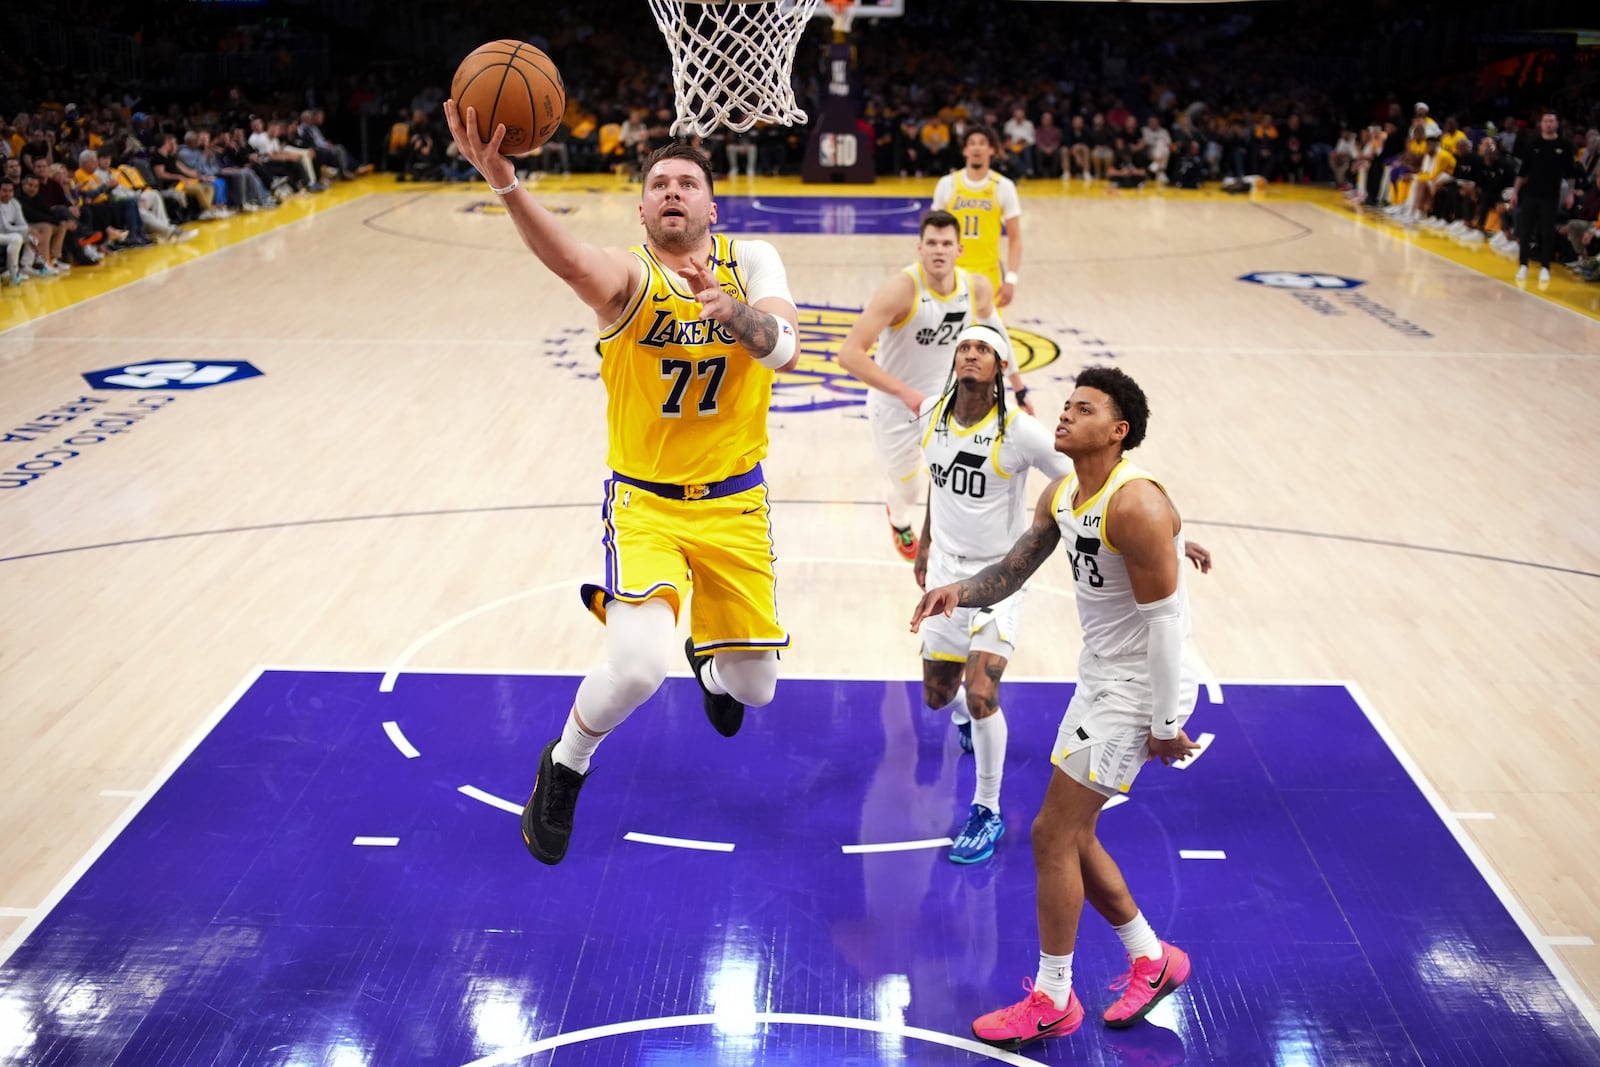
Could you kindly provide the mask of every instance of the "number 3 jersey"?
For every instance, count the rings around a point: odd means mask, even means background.
[[[599,332],[600,372],[607,391],[608,465],[619,473],[642,480],[684,485],[714,482],[747,471],[765,456],[768,446],[767,418],[774,372],[758,364],[722,323],[701,316],[701,306],[680,274],[660,262],[646,245],[630,249],[645,269],[620,318]],[[782,265],[771,245],[756,241],[734,241],[720,234],[714,236],[710,267],[720,287],[748,305],[770,295],[792,302]]]
[[[995,560],[1007,553],[1028,525],[1027,473],[1030,468],[1042,470],[1051,481],[1073,471],[1070,459],[1054,450],[1053,436],[1037,420],[1017,409],[1007,409],[1003,435],[999,433],[998,405],[971,427],[961,426],[954,417],[943,419],[945,406],[954,403],[954,394],[927,398],[919,415],[925,420],[922,447],[932,481],[929,504],[933,545],[946,553],[979,562]]]
[[[1123,459],[1113,468],[1104,486],[1075,509],[1072,503],[1078,484],[1076,473],[1069,475],[1058,488],[1051,507],[1062,535],[1062,546],[1071,560],[1077,604],[1086,650],[1103,658],[1143,654],[1147,651],[1147,626],[1139,613],[1124,558],[1105,535],[1105,516],[1116,492],[1133,480],[1149,480],[1165,493],[1165,489],[1151,474]],[[1190,613],[1185,580],[1184,539],[1181,533],[1172,539],[1178,566],[1178,587],[1184,636],[1190,635]]]

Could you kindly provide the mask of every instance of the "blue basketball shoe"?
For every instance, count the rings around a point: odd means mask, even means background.
[[[1005,832],[1005,826],[1001,816],[982,805],[974,803],[970,809],[966,824],[961,833],[955,840],[949,854],[949,860],[959,864],[971,864],[980,862],[992,856],[996,845]]]

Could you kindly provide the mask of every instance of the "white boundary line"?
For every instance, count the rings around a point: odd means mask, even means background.
[[[766,1025],[804,1025],[865,1031],[891,1037],[910,1038],[974,1053],[996,1062],[1030,1067],[1041,1062],[979,1043],[972,1039],[883,1021],[823,1015],[766,1012],[686,1015],[625,1021],[559,1034],[510,1049],[505,1049],[469,1063],[464,1067],[504,1067],[545,1051],[612,1036],[645,1031],[727,1023]]]
[[[1186,860],[1225,860],[1227,856],[1225,850],[1179,849],[1179,858]]]
[[[383,729],[395,747],[408,759],[419,758],[421,754],[403,733],[397,721],[393,720],[388,720],[383,723]]]
[[[656,835],[631,831],[623,835],[625,841],[694,850],[730,853],[736,849],[734,843],[689,839]]]
[[[33,915],[37,909],[13,907],[0,907],[0,917],[9,918],[26,918]]]
[[[457,615],[437,625],[407,646],[385,672],[379,687],[380,692],[387,693],[392,691],[398,676],[414,655],[434,639],[461,623],[519,600],[556,589],[569,588],[572,584],[571,579],[563,579],[499,598]]]
[[[1451,811],[1446,814],[1451,818],[1463,821],[1480,821],[1493,820],[1497,818],[1496,814],[1492,812],[1474,811]]]
[[[291,221],[287,221],[214,250],[197,254],[153,273],[116,287],[75,300],[70,304],[31,318],[0,331],[0,340],[10,340],[12,332],[33,326],[59,314],[79,308],[105,297],[133,289],[156,278],[165,278],[174,271],[201,261],[212,261],[217,257],[269,235],[281,233],[312,219],[360,202],[370,196],[377,194],[379,190],[370,190],[342,203],[328,206]]]
[[[490,806],[520,816],[525,806],[496,796],[469,784],[460,786],[457,791],[464,795]]]
[[[1416,249],[1474,277],[1501,284],[1524,293],[1546,305],[1553,306],[1592,324],[1595,320],[1563,303],[1543,298],[1517,286],[1513,282],[1463,264],[1429,248],[1421,241],[1404,241],[1381,226],[1369,226],[1358,218],[1344,215],[1333,208],[1315,201],[1295,201],[1307,204],[1337,219],[1348,222],[1361,229],[1377,232],[1392,242]],[[1576,354],[1564,358],[1592,358]]]
[[[388,836],[356,836],[351,843],[356,846],[393,847],[399,845],[400,837]]]
[[[866,854],[899,852],[946,847],[953,845],[953,840],[948,837],[940,838],[871,844],[849,844],[840,846],[843,854]]]
[[[94,863],[223,718],[250,689],[266,669],[258,666],[250,670],[243,679],[179,748],[132,803],[128,804],[103,834],[57,884],[21,926],[0,948],[0,965],[5,963]]]
[[[1584,947],[1592,946],[1596,943],[1591,937],[1580,936],[1552,936],[1545,939],[1547,943],[1553,946]]]
[[[1403,747],[1385,720],[1354,681],[1345,683],[1348,693],[1431,806],[1448,832],[1452,835],[1484,881],[1497,897],[1594,1032],[1600,1035],[1600,1013],[1558,955],[1550,949],[1553,940],[1539,930],[1527,911],[1489,861],[1477,844],[1451,815],[1442,798]]]

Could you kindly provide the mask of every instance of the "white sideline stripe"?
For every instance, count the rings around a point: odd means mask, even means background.
[[[98,792],[101,797],[114,798],[132,798],[140,795],[139,790],[115,789],[105,789]]]
[[[400,839],[396,837],[378,836],[358,836],[353,839],[352,844],[358,846],[367,846],[390,847],[397,846]]]
[[[1496,814],[1492,812],[1474,811],[1465,811],[1463,812],[1447,812],[1446,814],[1451,818],[1464,821],[1474,821],[1493,820],[1497,818]]]
[[[30,916],[34,913],[34,909],[11,907],[0,907],[0,917],[9,918],[25,918]]]
[[[842,845],[841,849],[844,854],[863,854],[897,852],[953,846],[953,840],[947,836],[942,838],[868,844]]]
[[[1179,770],[1186,770],[1193,766],[1198,759],[1207,751],[1215,739],[1215,734],[1208,732],[1203,732],[1195,741],[1199,748],[1191,754],[1189,758],[1180,763],[1171,764],[1173,768]]]
[[[624,840],[655,845],[704,851],[722,852],[726,853],[734,851],[735,845],[731,843],[688,839],[640,833],[630,831],[624,835]]]
[[[390,720],[383,723],[383,728],[393,744],[407,759],[418,758],[421,754],[404,735],[397,721]]]
[[[569,588],[574,584],[569,578],[561,581],[549,583],[493,600],[447,620],[428,631],[405,648],[386,671],[380,684],[379,691],[385,693],[391,692],[398,676],[414,655],[433,640],[459,624],[518,600],[559,588]]]
[[[1023,1067],[1033,1067],[1043,1062],[982,1044],[970,1038],[871,1019],[856,1019],[839,1016],[760,1012],[750,1013],[732,1012],[725,1015],[711,1014],[688,1015],[624,1021],[556,1035],[514,1048],[504,1049],[469,1063],[463,1067],[502,1067],[522,1061],[544,1051],[623,1034],[732,1022],[742,1025],[805,1025],[864,1031],[892,1037],[909,1038],[973,1053],[991,1061]]]
[[[1600,1033],[1600,1013],[1557,953],[1551,950],[1550,943],[1534,924],[1530,915],[1473,839],[1458,822],[1448,817],[1449,811],[1442,798],[1405,749],[1380,713],[1354,681],[1347,681],[1344,687],[1427,801],[1488,886],[1494,893],[1555,977],[1558,983],[1595,1032]]]
[[[175,748],[170,758],[149,784],[129,803],[95,843],[86,851],[37,908],[29,912],[24,922],[0,948],[0,966],[5,963],[134,818],[166,780],[170,778],[222,719],[250,689],[263,672],[264,667],[252,667],[227,696],[212,711],[184,743]]]
[[[1227,858],[1224,850],[1191,850],[1183,849],[1178,852],[1181,859],[1198,860],[1222,860]]]
[[[1592,946],[1596,943],[1591,937],[1580,936],[1553,936],[1545,938],[1546,943],[1553,946],[1584,947]]]
[[[524,806],[498,797],[471,785],[463,785],[458,788],[458,792],[493,807],[515,814],[520,815]]]

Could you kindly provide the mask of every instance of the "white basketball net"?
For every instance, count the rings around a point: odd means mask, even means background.
[[[650,0],[651,9],[671,51],[677,117],[670,130],[675,135],[709,135],[723,125],[740,133],[760,122],[790,126],[807,121],[806,113],[797,105],[790,80],[797,44],[821,0],[710,0]]]

